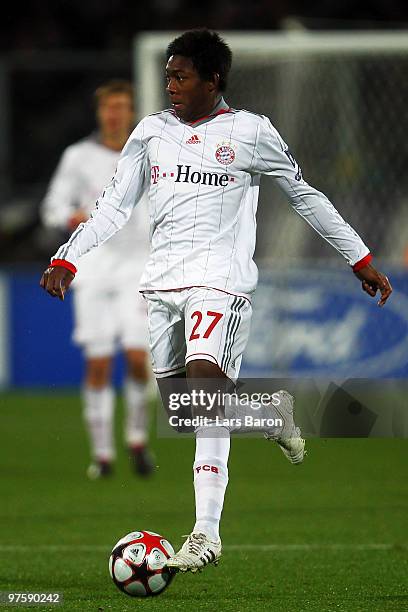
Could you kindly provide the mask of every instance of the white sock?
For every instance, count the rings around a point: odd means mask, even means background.
[[[196,433],[196,453],[193,467],[196,508],[196,522],[193,531],[205,533],[210,539],[215,541],[219,539],[219,526],[224,500],[225,493],[228,482],[228,461],[230,446],[230,437],[228,429],[224,427],[202,427]]]
[[[144,445],[147,438],[147,411],[146,407],[147,401],[147,383],[137,381],[128,377],[124,386],[124,393],[126,409],[125,435],[126,443],[130,446]]]
[[[111,461],[114,457],[113,430],[114,392],[112,388],[108,386],[101,389],[96,389],[86,386],[83,391],[84,411],[84,416],[89,434],[92,454],[95,460],[100,461]]]

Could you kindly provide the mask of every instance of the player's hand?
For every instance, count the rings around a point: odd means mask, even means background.
[[[65,294],[74,278],[74,274],[62,266],[55,266],[53,267],[48,267],[43,274],[40,281],[40,286],[53,297],[57,297],[62,300],[64,300]]]
[[[80,224],[87,221],[89,219],[89,215],[87,215],[84,211],[80,210],[78,210],[69,218],[68,222],[68,226],[71,231],[75,230],[78,226]]]
[[[383,307],[392,292],[392,287],[387,277],[377,270],[369,263],[367,266],[354,273],[362,282],[362,289],[371,296],[374,297],[379,289],[380,294],[380,298],[378,302],[378,306]]]

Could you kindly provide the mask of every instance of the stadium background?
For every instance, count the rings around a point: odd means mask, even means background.
[[[0,417],[2,436],[2,529],[0,533],[0,589],[52,589],[65,592],[68,609],[133,609],[106,580],[106,550],[120,535],[137,527],[163,531],[177,542],[192,508],[190,475],[192,440],[154,440],[159,469],[153,483],[137,483],[129,471],[124,454],[118,456],[118,476],[112,482],[94,486],[86,482],[87,441],[82,427],[79,391],[83,359],[70,340],[72,323],[71,296],[63,305],[47,298],[38,287],[39,276],[62,237],[41,228],[38,210],[49,179],[63,149],[95,128],[91,94],[102,81],[113,77],[138,78],[134,42],[139,33],[177,31],[203,24],[223,32],[274,34],[312,32],[355,34],[408,32],[408,8],[402,0],[374,0],[357,3],[323,0],[308,4],[287,0],[226,1],[195,4],[186,0],[154,0],[143,6],[126,1],[32,2],[10,5],[0,23]],[[269,114],[283,134],[311,183],[322,189],[371,246],[380,267],[390,274],[395,291],[383,312],[361,292],[341,258],[284,208],[279,195],[268,191],[261,199],[257,257],[262,277],[256,297],[253,330],[242,373],[252,376],[322,377],[326,379],[370,378],[378,383],[379,379],[398,380],[398,386],[386,385],[385,404],[400,403],[406,416],[406,395],[401,391],[408,375],[408,312],[407,117],[406,108],[408,52],[390,54],[374,53],[368,60],[321,57],[306,69],[300,62],[291,72],[291,86],[286,92],[278,66],[241,67],[232,75],[229,102]],[[155,608],[191,610],[197,598],[202,609],[250,610],[255,603],[276,610],[407,610],[406,582],[407,440],[312,440],[309,466],[296,474],[259,441],[238,440],[230,465],[232,478],[225,513],[225,565],[219,574],[200,577],[201,583],[178,580]],[[273,478],[272,502],[264,484]],[[249,530],[244,515],[260,521]],[[122,364],[118,358],[115,380],[121,380]],[[259,556],[263,545],[268,567]],[[398,431],[407,437],[405,420]],[[162,509],[164,494],[170,509]]]

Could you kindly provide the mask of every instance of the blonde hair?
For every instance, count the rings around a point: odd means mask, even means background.
[[[134,104],[134,91],[133,86],[131,82],[123,79],[116,79],[107,82],[98,87],[94,93],[94,98],[96,106],[100,105],[103,99],[108,96],[114,94],[127,94],[131,101],[132,109]]]

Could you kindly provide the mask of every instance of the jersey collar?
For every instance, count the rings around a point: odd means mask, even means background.
[[[221,97],[216,104],[209,115],[200,118],[192,122],[183,122],[180,118],[179,120],[183,123],[192,127],[197,127],[212,120],[215,117],[219,115],[231,112],[231,108],[229,106],[225,101],[223,97]]]

